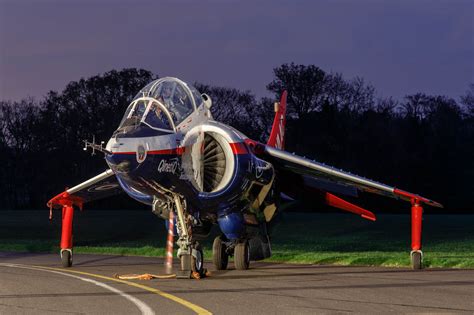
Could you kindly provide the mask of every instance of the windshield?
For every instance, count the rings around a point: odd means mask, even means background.
[[[169,115],[163,105],[153,100],[150,102],[149,107],[146,112],[143,122],[149,126],[155,129],[163,129],[170,130],[174,128],[170,123]]]
[[[142,97],[132,102],[127,109],[120,125],[118,129],[129,127],[133,127],[137,126],[142,122],[154,129],[159,129],[168,131],[174,129],[174,125],[171,121],[171,115],[166,109],[164,105],[154,99],[147,97]]]
[[[175,125],[179,124],[199,106],[202,104],[202,98],[195,88],[178,79],[170,77],[164,77],[166,78],[159,79],[152,82],[145,87],[136,95],[135,100],[145,96],[154,99],[164,105],[170,113]]]
[[[189,87],[191,91],[195,102],[196,108],[200,106],[202,104],[203,100],[201,95],[193,86],[189,86]]]
[[[138,100],[133,102],[132,102],[127,109],[123,118],[120,124],[119,128],[135,125],[139,123],[143,116],[145,112],[147,105],[148,102],[145,100]]]

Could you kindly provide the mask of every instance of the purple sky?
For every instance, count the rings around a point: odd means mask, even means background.
[[[29,95],[40,98],[50,90],[62,90],[68,82],[114,69],[137,67],[148,69],[161,76],[176,76],[186,81],[199,82],[251,90],[259,96],[268,95],[264,87],[272,80],[274,67],[287,62],[316,65],[326,71],[341,72],[347,79],[358,75],[375,86],[379,95],[400,98],[407,94],[418,92],[446,95],[457,98],[467,90],[468,84],[474,81],[474,0],[460,1],[273,1],[136,1],[48,1],[0,0],[0,98],[17,100]]]

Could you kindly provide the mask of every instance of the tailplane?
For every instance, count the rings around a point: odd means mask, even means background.
[[[286,113],[287,90],[282,93],[280,102],[275,102],[275,117],[273,123],[271,132],[267,144],[269,146],[271,146],[284,151],[285,137]]]

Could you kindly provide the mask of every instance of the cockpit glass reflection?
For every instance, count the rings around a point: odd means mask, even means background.
[[[153,128],[170,130],[173,128],[172,127],[168,118],[164,110],[159,105],[157,102],[151,102],[150,107],[147,112],[144,121],[144,123]]]
[[[202,98],[195,88],[178,79],[169,77],[164,77],[166,78],[159,79],[149,84],[137,94],[134,100],[144,97],[152,98],[164,105],[169,112],[175,125],[179,124],[192,113],[193,113],[196,108],[202,104]]]
[[[139,100],[131,103],[127,109],[119,127],[119,128],[136,125],[139,123],[143,116],[145,112],[147,105],[148,102],[144,100]]]
[[[163,104],[169,111],[176,125],[183,121],[186,117],[192,113],[194,109],[190,95],[188,91],[178,82],[169,80],[171,81],[164,81],[157,85],[153,93],[153,97]]]

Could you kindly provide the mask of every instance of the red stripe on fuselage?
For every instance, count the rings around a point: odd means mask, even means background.
[[[248,152],[248,150],[246,144],[243,142],[238,142],[234,143],[229,143],[229,144],[231,147],[233,153],[238,155],[241,154],[247,154]]]
[[[184,153],[185,149],[184,147],[176,147],[178,148],[170,149],[158,150],[148,151],[147,154],[156,155],[181,155]]]
[[[171,154],[181,155],[185,151],[184,147],[177,147],[179,148],[169,149],[159,150],[147,151],[147,154],[152,155],[173,155]],[[112,152],[112,154],[123,155],[135,155],[138,153],[136,152]]]
[[[159,150],[148,151],[147,154],[154,155],[182,155],[185,151],[185,147],[176,147],[178,148]],[[233,153],[236,154],[247,154],[248,152],[247,147],[244,142],[239,142],[235,143],[229,143]],[[113,154],[124,155],[136,155],[136,152],[112,152]]]

